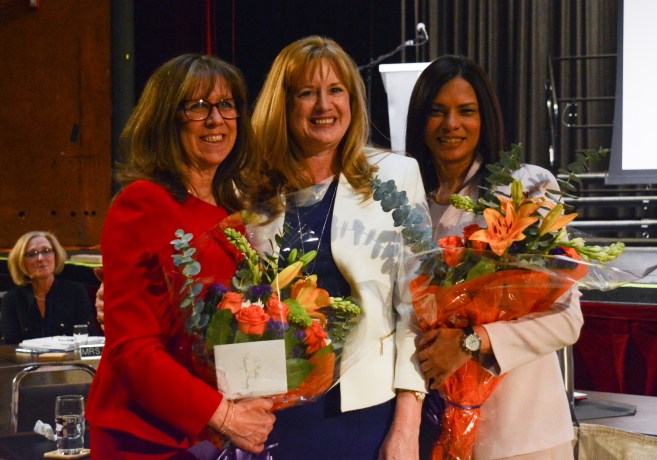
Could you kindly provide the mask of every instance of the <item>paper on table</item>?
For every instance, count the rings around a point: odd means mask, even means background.
[[[285,352],[285,343],[283,339],[265,341],[218,345],[214,347],[215,364],[219,392],[229,399],[266,396],[287,393],[287,382]]]
[[[17,351],[47,352],[52,351],[61,351],[63,352],[75,350],[75,339],[71,336],[53,336],[49,337],[38,338],[25,340],[19,343]],[[95,344],[99,345],[104,343],[106,337],[100,336],[92,336],[87,338],[86,344],[90,345]]]

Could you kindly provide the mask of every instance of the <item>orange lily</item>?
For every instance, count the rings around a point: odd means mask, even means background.
[[[303,279],[299,280],[292,285],[291,290],[290,297],[298,302],[306,310],[310,317],[317,318],[321,321],[324,326],[325,322],[325,316],[317,310],[330,304],[330,299],[327,291],[317,287],[317,275],[310,275]]]
[[[524,230],[539,219],[535,217],[528,217],[529,208],[523,209],[519,215],[516,211],[513,202],[506,200],[501,200],[501,207],[503,214],[491,208],[484,209],[484,218],[487,224],[487,228],[478,231],[470,236],[470,240],[481,241],[487,242],[493,252],[501,257],[513,243],[525,239]],[[535,205],[540,206],[539,204],[531,200]]]
[[[498,196],[502,209],[505,210],[507,206],[511,207],[515,210],[517,218],[532,217],[539,208],[548,204],[543,197],[537,198],[527,198],[523,199],[519,202],[513,202]]]
[[[578,213],[573,213],[565,215],[562,215],[563,211],[563,204],[559,203],[545,216],[539,228],[538,233],[539,237],[551,232],[559,230],[567,225],[577,217]]]
[[[302,261],[298,261],[289,265],[280,272],[271,283],[274,292],[277,292],[286,287],[296,278],[299,276],[304,264]]]

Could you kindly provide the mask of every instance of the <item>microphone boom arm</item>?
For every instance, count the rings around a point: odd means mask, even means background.
[[[408,40],[404,42],[391,51],[376,58],[372,60],[368,63],[362,66],[357,67],[359,71],[370,69],[376,66],[383,61],[388,58],[394,55],[402,50],[407,47],[416,47],[424,45],[428,42],[428,37],[423,33],[421,37],[416,43],[414,40]]]

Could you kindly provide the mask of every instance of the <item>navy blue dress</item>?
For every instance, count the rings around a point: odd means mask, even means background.
[[[331,460],[366,459],[376,459],[380,448],[392,422],[395,407],[394,400],[372,407],[343,413],[340,409],[339,384],[315,402],[277,411],[274,428],[268,443],[279,443],[271,451],[274,460],[321,459]],[[285,249],[297,248],[305,251],[318,250],[318,256],[307,267],[308,274],[318,274],[318,287],[326,289],[332,297],[346,297],[350,295],[351,289],[336,265],[330,250],[331,223],[338,181],[333,181],[321,201],[306,207],[292,208],[286,213],[285,220],[286,237],[281,245],[282,254],[286,253]]]

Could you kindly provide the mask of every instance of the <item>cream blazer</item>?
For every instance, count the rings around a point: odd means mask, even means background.
[[[580,292],[574,288],[560,297],[548,311],[528,315],[515,321],[501,321],[484,325],[490,339],[495,358],[487,370],[496,375],[507,374],[492,395],[482,406],[477,438],[474,448],[474,459],[495,459],[544,450],[572,440],[574,433],[562,375],[555,351],[575,343],[578,339],[583,320],[579,302]],[[430,210],[434,227],[434,238],[457,234],[461,234],[462,228],[474,222],[485,226],[482,216],[430,203]],[[558,190],[558,185],[553,175],[543,168],[532,165],[524,165],[512,175],[521,181],[525,192],[532,196],[543,195],[548,190]],[[476,199],[478,195],[476,183],[468,183],[482,164],[480,157],[473,165],[466,178],[466,185],[459,193]],[[509,193],[508,186],[499,190]]]
[[[408,285],[414,262],[402,243],[401,227],[394,227],[391,213],[382,211],[381,203],[370,198],[364,201],[354,190],[342,173],[337,188],[331,227],[331,251],[338,268],[351,287],[351,295],[364,311],[358,326],[350,332],[342,359],[342,372],[340,384],[342,410],[347,411],[370,407],[393,399],[396,389],[406,389],[425,392],[425,384],[417,359],[415,341],[419,331],[411,303]],[[394,179],[398,189],[406,191],[410,205],[427,211],[426,199],[418,165],[414,159],[395,153],[375,151],[368,154],[369,161],[379,167],[377,177],[384,181]],[[249,226],[248,231],[253,245],[261,252],[271,252],[274,236],[282,231],[284,216],[280,215],[266,226]]]

